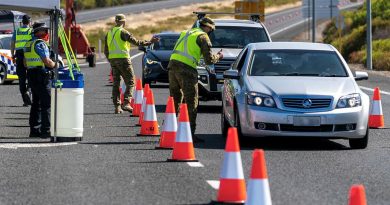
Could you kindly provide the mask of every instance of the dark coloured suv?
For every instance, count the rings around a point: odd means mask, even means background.
[[[140,47],[140,51],[141,50],[145,52],[143,56],[142,65],[142,81],[143,85],[147,83],[149,84],[152,82],[161,82],[168,83],[168,72],[167,68],[169,61],[170,57],[172,53],[177,40],[179,39],[180,33],[166,33],[161,33],[154,35],[160,38],[160,41],[151,45],[147,47]]]

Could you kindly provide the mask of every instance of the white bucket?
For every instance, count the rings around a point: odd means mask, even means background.
[[[84,88],[57,88],[57,130],[56,137],[75,137],[79,138],[83,136],[83,132],[84,102]],[[54,136],[54,113],[55,105],[54,107],[55,90],[53,87],[51,90],[51,135]]]

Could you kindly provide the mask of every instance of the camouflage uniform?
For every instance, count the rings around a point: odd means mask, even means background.
[[[178,105],[183,102],[183,97],[186,104],[187,104],[192,134],[194,135],[196,127],[196,119],[197,115],[198,99],[199,96],[198,91],[198,71],[190,66],[176,60],[170,60],[168,67],[169,73],[169,83],[170,95],[173,96],[175,104],[175,108],[178,112]],[[209,65],[217,63],[219,59],[219,55],[213,54],[211,50],[212,45],[209,38],[207,34],[202,34],[197,38],[196,43],[200,46],[202,55],[206,64]]]
[[[135,77],[134,72],[130,58],[115,58],[109,60],[113,73],[113,80],[112,97],[114,106],[121,106],[120,99],[120,94],[119,90],[121,78],[120,79],[121,75],[126,85],[126,89],[124,92],[124,104],[127,105],[130,101],[132,97],[134,86]],[[150,41],[141,40],[137,40],[132,34],[127,31],[123,29],[121,33],[121,38],[123,41],[127,41],[134,45],[141,46],[146,46],[150,45]],[[109,53],[108,49],[107,40],[107,34],[105,40],[105,46],[104,53],[107,58]]]

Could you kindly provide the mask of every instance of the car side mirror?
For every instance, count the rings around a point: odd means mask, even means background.
[[[368,80],[368,73],[366,72],[356,71],[354,76],[355,80],[355,81]]]
[[[240,79],[240,76],[238,70],[228,70],[223,73],[223,77],[227,79]]]
[[[138,49],[139,50],[143,52],[146,52],[146,47],[142,46],[139,46]]]

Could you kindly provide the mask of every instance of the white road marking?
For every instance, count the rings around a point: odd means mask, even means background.
[[[138,57],[142,55],[143,54],[145,53],[142,52],[140,53],[138,53],[131,57],[131,60],[133,60],[133,59]],[[104,62],[97,62],[96,65],[104,64],[108,64],[110,62],[106,61],[102,61]],[[79,66],[86,66],[90,64],[87,63],[81,63],[83,64],[79,64]]]
[[[2,143],[0,144],[0,148],[10,149],[27,148],[38,148],[47,147],[51,147],[66,146],[79,144],[76,142],[69,142],[67,143]]]
[[[218,190],[219,189],[220,181],[218,180],[208,180],[206,181],[213,189]]]
[[[373,89],[368,87],[360,86],[359,87],[363,90],[365,90],[373,92],[375,90]],[[384,91],[380,91],[380,93],[386,95],[390,95],[390,92]]]
[[[204,165],[199,162],[187,162],[187,164],[191,167],[204,167]]]

